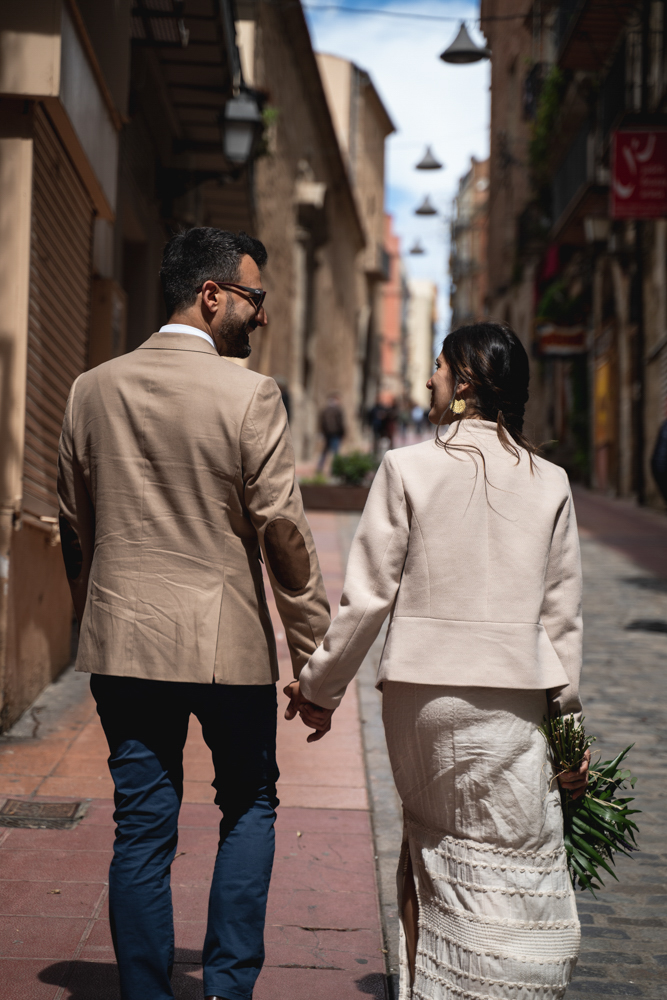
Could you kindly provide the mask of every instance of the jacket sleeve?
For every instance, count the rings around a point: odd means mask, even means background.
[[[337,707],[375,639],[396,598],[407,553],[410,527],[409,513],[401,477],[390,451],[385,457],[375,478],[358,529],[351,547],[339,612],[326,634],[323,644],[314,654],[300,676],[301,691],[307,699],[322,707],[333,709]]]
[[[301,495],[295,479],[294,456],[286,413],[278,387],[272,379],[265,378],[258,386],[244,418],[241,434],[241,447],[244,502],[256,530],[290,651],[295,678],[323,638],[330,621],[330,610],[310,529],[303,510]]]
[[[74,435],[74,414],[77,379],[71,388],[64,417],[59,446],[57,488],[59,507],[59,520],[62,552],[77,620],[81,624],[85,608],[90,571],[94,552],[95,532],[94,508],[89,494],[81,464],[76,454]]]
[[[582,661],[582,576],[580,552],[575,512],[571,493],[568,488],[568,495],[558,515],[552,539],[545,580],[545,593],[541,613],[541,621],[565,671],[569,681],[567,685],[549,690],[547,694],[551,713],[574,714],[579,718],[582,709],[579,693],[579,685]]]

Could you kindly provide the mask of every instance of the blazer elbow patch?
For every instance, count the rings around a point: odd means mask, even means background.
[[[80,576],[83,562],[83,558],[81,546],[79,538],[75,530],[72,526],[61,513],[59,516],[59,526],[62,552],[67,576],[69,581],[74,581]]]
[[[276,518],[267,525],[264,535],[266,552],[270,567],[279,585],[290,591],[298,591],[305,588],[310,578],[310,557],[304,538],[295,524],[286,518]]]

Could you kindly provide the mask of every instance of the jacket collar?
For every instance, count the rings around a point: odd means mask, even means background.
[[[185,333],[167,332],[157,332],[150,337],[137,349],[160,350],[178,350],[209,354],[215,357],[219,357],[217,350],[207,341],[200,337],[189,335]]]
[[[455,422],[440,429],[440,435],[443,437],[453,434],[458,426],[457,434],[464,432],[477,435],[482,434],[486,435],[490,433],[497,437],[497,422],[470,418],[466,418]]]

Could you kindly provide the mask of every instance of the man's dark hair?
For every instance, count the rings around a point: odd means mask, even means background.
[[[176,234],[166,244],[163,255],[160,277],[168,317],[180,309],[193,305],[197,295],[196,289],[206,281],[233,282],[237,281],[241,258],[246,255],[250,256],[261,270],[267,260],[267,251],[260,241],[243,232],[237,234],[212,227],[197,227]]]

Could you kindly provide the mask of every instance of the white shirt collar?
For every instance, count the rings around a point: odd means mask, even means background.
[[[216,346],[211,336],[206,332],[192,326],[178,323],[163,325],[158,332],[177,333],[182,333],[197,336],[207,341],[215,348]]]

